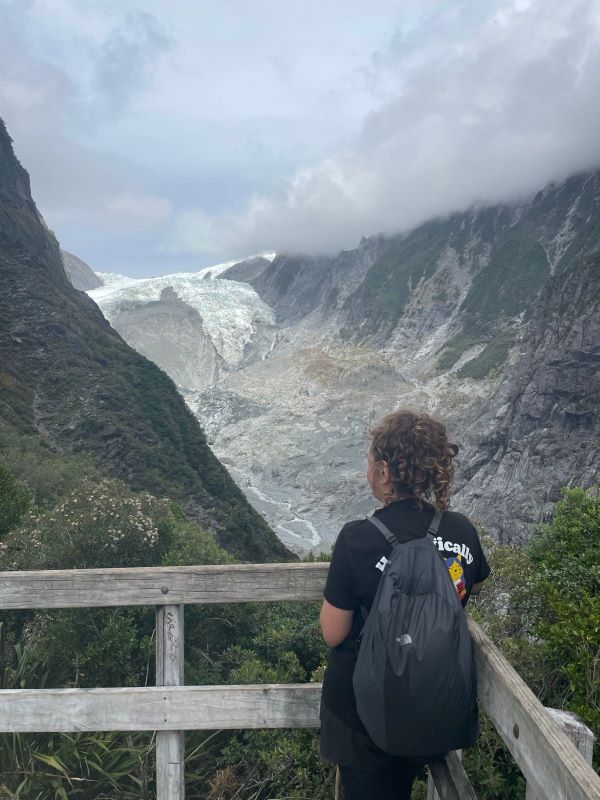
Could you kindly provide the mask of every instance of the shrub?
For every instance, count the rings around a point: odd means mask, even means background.
[[[4,569],[57,569],[156,565],[161,562],[161,554],[170,546],[171,519],[170,504],[147,494],[136,495],[118,481],[105,479],[97,483],[85,482],[66,496],[59,505],[49,511],[31,512],[20,528],[11,532],[4,540],[0,564]]]
[[[600,566],[600,486],[588,492],[581,488],[563,489],[563,499],[556,504],[553,521],[539,527],[528,548],[528,554],[536,571],[538,591],[544,604],[543,613],[535,620],[534,629],[541,639],[547,672],[553,679],[553,695],[552,704],[575,711],[598,735],[600,731]]]
[[[18,525],[25,514],[30,508],[32,501],[32,493],[24,484],[17,480],[8,468],[0,463],[0,538]]]

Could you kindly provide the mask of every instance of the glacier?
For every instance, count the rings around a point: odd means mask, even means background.
[[[171,289],[179,300],[200,314],[204,332],[210,339],[218,355],[227,367],[238,367],[243,360],[246,350],[260,331],[275,325],[275,314],[250,285],[218,277],[237,261],[230,261],[190,273],[178,273],[152,278],[133,278],[111,273],[97,273],[105,285],[86,292],[97,304],[109,322],[119,331],[119,316],[125,309],[160,301],[165,289]],[[262,256],[274,258],[275,253]]]

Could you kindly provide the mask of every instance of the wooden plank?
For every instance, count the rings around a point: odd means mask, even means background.
[[[58,570],[2,572],[0,578],[0,609],[66,608],[75,607],[197,604],[318,600],[322,598],[322,591],[329,566],[327,562],[301,564],[247,564],[123,569]]]
[[[573,743],[588,764],[592,764],[595,739],[594,734],[590,728],[586,726],[576,714],[563,710],[551,708],[546,708],[547,712],[555,722]]]
[[[151,687],[83,689],[28,689],[4,690],[0,692],[0,732],[132,731],[213,730],[222,729],[319,727],[319,711],[321,684],[311,684]]]
[[[478,683],[478,693],[480,700],[516,761],[525,777],[539,795],[549,800],[600,800],[600,779],[577,751],[575,747],[553,721],[544,708],[514,669],[476,623],[469,617],[469,626],[474,643]]]
[[[185,781],[183,753],[184,732],[158,731],[156,735],[156,794],[157,800],[185,800]]]
[[[169,605],[156,607],[156,686],[179,686],[184,684],[184,605]],[[185,777],[184,773],[185,751],[185,736],[182,730],[158,731],[156,735],[156,762],[157,800],[185,800]]]
[[[184,684],[184,622],[183,605],[170,605],[156,607],[156,686],[178,686]]]
[[[426,800],[440,800],[439,796],[435,788],[435,784],[430,770],[428,768],[427,787]]]
[[[477,800],[476,794],[463,767],[460,755],[457,751],[449,752],[443,761],[433,762],[429,765],[429,772],[439,800]],[[428,781],[428,797],[431,792]]]
[[[557,709],[547,708],[547,712],[553,720],[572,742],[588,764],[592,765],[594,742],[595,738],[593,732],[573,713]],[[544,800],[543,796],[538,793],[532,784],[528,783],[526,789],[526,800]]]

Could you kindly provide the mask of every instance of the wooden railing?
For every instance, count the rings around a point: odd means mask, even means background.
[[[0,581],[0,609],[68,608],[154,605],[156,612],[156,687],[124,688],[4,690],[0,692],[0,732],[156,731],[157,800],[184,800],[184,730],[319,727],[320,684],[213,686],[183,686],[183,605],[187,604],[320,600],[329,564],[325,563],[111,569],[3,572]],[[481,629],[470,617],[469,624],[475,647],[479,698],[527,780],[528,796],[550,800],[600,800],[600,779],[555,721]],[[476,798],[457,753],[450,753],[444,762],[430,766],[431,779],[441,800],[467,800]],[[581,724],[575,726],[591,762],[591,733]],[[431,784],[429,796],[435,795]]]

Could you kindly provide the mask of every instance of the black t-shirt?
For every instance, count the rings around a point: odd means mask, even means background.
[[[332,649],[323,684],[322,704],[337,720],[354,731],[367,735],[356,711],[352,680],[357,639],[374,599],[384,566],[391,553],[391,546],[375,526],[366,519],[349,522],[342,528],[334,547],[324,593],[325,599],[335,607],[355,611],[351,632],[341,644]],[[486,579],[491,571],[482,550],[477,531],[467,517],[457,512],[444,513],[434,542],[444,557],[462,604],[466,604],[473,585]],[[421,508],[414,499],[409,498],[392,503],[377,511],[376,516],[394,533],[400,544],[426,535],[434,515],[434,507],[425,502]],[[322,750],[328,758],[328,743],[323,741],[329,733],[322,714]],[[335,757],[336,763],[345,763],[341,757]]]

